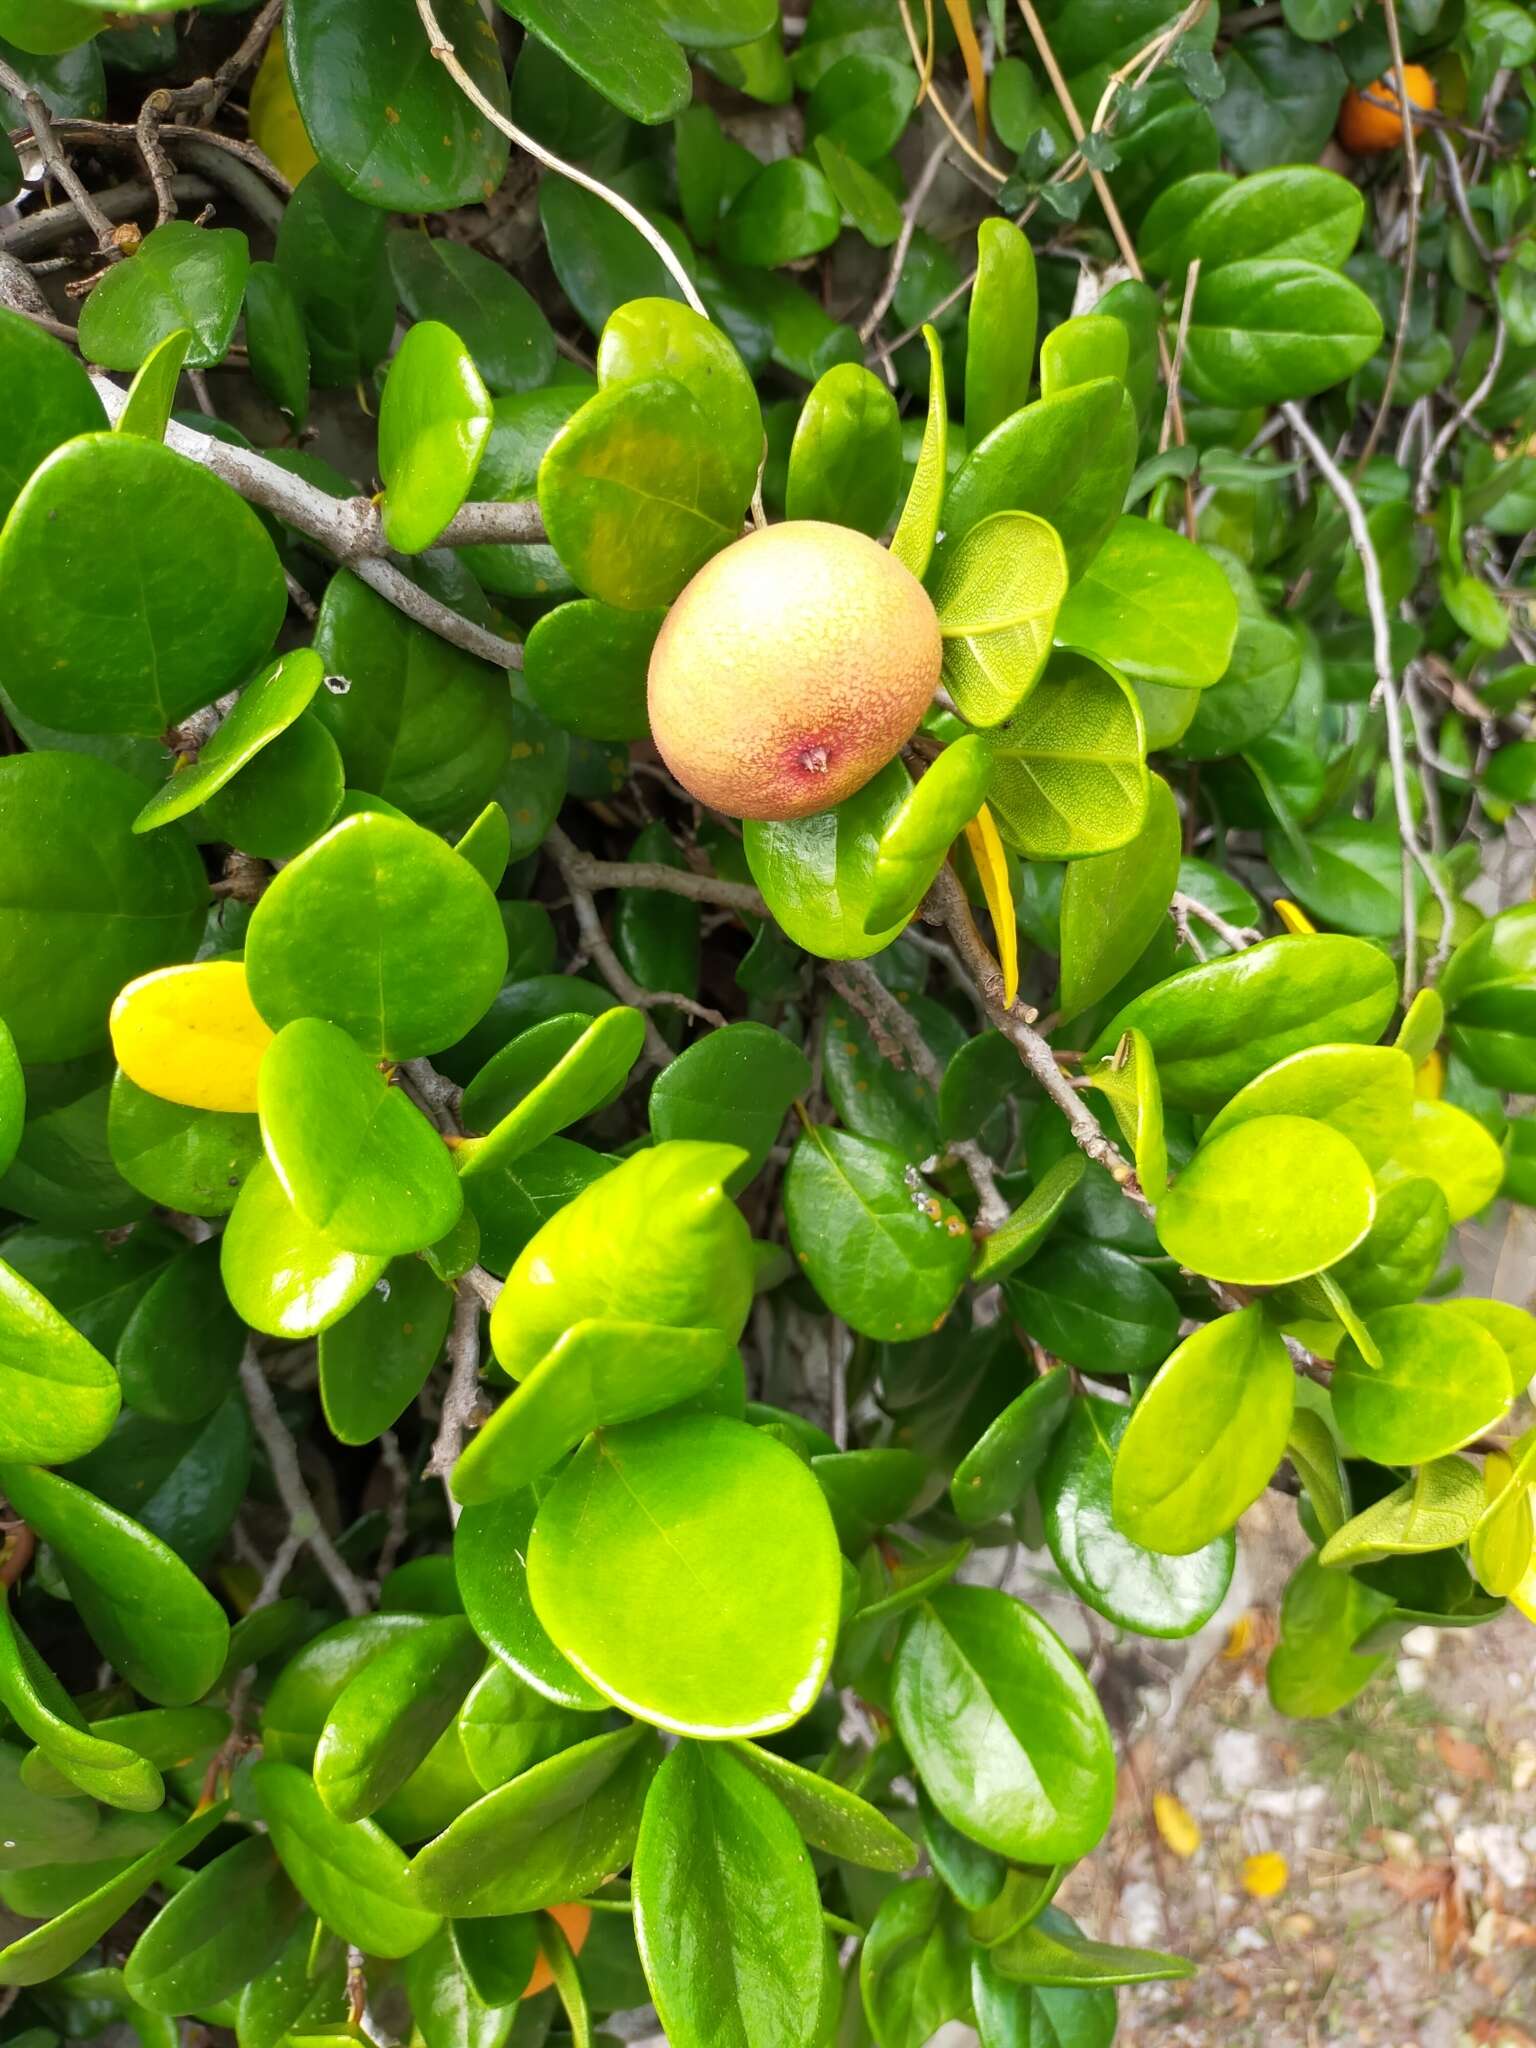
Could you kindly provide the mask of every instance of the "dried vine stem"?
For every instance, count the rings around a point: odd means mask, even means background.
[[[265,1449],[279,1497],[290,1519],[291,1531],[312,1554],[350,1617],[358,1618],[371,1610],[365,1587],[342,1558],[324,1526],[301,1471],[295,1441],[279,1413],[253,1338],[248,1342],[238,1370],[252,1424]]]
[[[667,241],[635,205],[591,174],[559,158],[518,127],[486,97],[460,61],[455,48],[438,23],[432,0],[416,0],[418,14],[428,35],[432,56],[442,63],[459,88],[495,128],[537,162],[597,196],[616,211],[645,239],[677,284],[686,303],[703,318],[710,316],[693,282]]]
[[[1406,181],[1407,231],[1403,259],[1403,279],[1396,329],[1381,396],[1364,445],[1353,467],[1358,479],[1377,447],[1387,419],[1405,351],[1416,268],[1421,208],[1420,178],[1412,106],[1408,96],[1405,61],[1395,0],[1381,0],[1389,42],[1402,131]]]
[[[112,222],[97,204],[68,161],[54,131],[51,113],[44,99],[10,65],[0,59],[0,88],[22,106],[46,172],[64,189],[95,236],[99,253],[109,261],[123,255],[123,245]]]

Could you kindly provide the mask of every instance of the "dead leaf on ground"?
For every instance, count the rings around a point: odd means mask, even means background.
[[[1445,1863],[1410,1865],[1389,1859],[1379,1867],[1380,1881],[1407,1903],[1417,1903],[1439,1898],[1455,1884],[1454,1867]]]
[[[1442,1726],[1435,1730],[1435,1749],[1444,1766],[1456,1775],[1485,1782],[1492,1782],[1496,1775],[1494,1763],[1487,1750],[1477,1743],[1456,1733],[1448,1727]]]
[[[1474,2019],[1467,2030],[1467,2038],[1479,2048],[1536,2048],[1536,2036],[1516,2022],[1490,2015]]]

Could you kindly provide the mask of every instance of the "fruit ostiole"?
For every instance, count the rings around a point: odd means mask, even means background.
[[[828,810],[862,787],[910,738],[935,696],[942,662],[941,632],[932,602],[916,578],[883,546],[853,529],[819,521],[792,521],[760,529],[729,546],[706,563],[675,601],[655,645],[648,674],[649,717],[656,744],[670,772],[697,800],[729,816],[787,821]]]

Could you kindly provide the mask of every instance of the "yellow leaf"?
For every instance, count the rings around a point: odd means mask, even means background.
[[[1443,1093],[1445,1069],[1443,1056],[1436,1050],[1430,1052],[1414,1074],[1414,1088],[1417,1098],[1429,1100],[1439,1100]]]
[[[216,960],[159,969],[127,985],[115,1001],[110,1018],[111,1042],[120,1068],[136,1085],[153,1095],[196,1108],[235,1113],[255,1113],[260,1060],[274,1036],[251,1002],[242,961]]]
[[[293,94],[284,51],[281,26],[271,36],[251,90],[249,114],[249,132],[252,139],[289,183],[296,186],[318,162]]]
[[[1005,853],[989,808],[983,803],[975,818],[965,827],[965,835],[977,869],[998,942],[1004,986],[1004,1005],[1011,1007],[1017,996],[1019,975],[1017,924]]]
[[[1300,907],[1290,899],[1276,899],[1273,908],[1288,932],[1294,935],[1315,935],[1317,927]]]
[[[986,69],[971,16],[970,0],[946,0],[946,8],[955,31],[964,63],[980,142],[985,145],[987,133],[987,90]]]
[[[1245,1858],[1242,1867],[1242,1887],[1248,1895],[1258,1900],[1269,1900],[1278,1896],[1285,1890],[1288,1880],[1288,1866],[1285,1857],[1277,1852],[1265,1852]]]
[[[1153,1798],[1153,1814],[1158,1833],[1168,1848],[1180,1858],[1187,1859],[1194,1856],[1200,1847],[1202,1837],[1199,1825],[1180,1800],[1171,1793],[1159,1792]]]
[[[1256,1632],[1252,1610],[1245,1610],[1231,1626],[1221,1654],[1225,1660],[1238,1661],[1246,1657],[1253,1646]]]

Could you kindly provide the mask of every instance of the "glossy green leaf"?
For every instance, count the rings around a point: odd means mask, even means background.
[[[290,1879],[319,1919],[345,1940],[366,1947],[368,1954],[387,1958],[408,1955],[432,1937],[440,1923],[438,1914],[419,1904],[404,1854],[371,1819],[345,1824],[331,1816],[308,1774],[291,1764],[266,1760],[252,1768],[249,1783],[277,1854]]]
[[[396,308],[386,251],[387,217],[383,211],[352,196],[318,164],[300,183],[282,217],[276,248],[276,265],[298,300],[308,339],[314,382],[323,389],[346,387],[369,375],[387,353],[394,330]]]
[[[1169,1357],[1133,1411],[1115,1454],[1111,1503],[1115,1524],[1124,1534],[1147,1549],[1181,1556],[1199,1550],[1227,1531],[1266,1488],[1286,1451],[1293,1410],[1295,1376],[1282,1338],[1257,1306],[1219,1317],[1196,1331]]]
[[[1451,1102],[1420,1098],[1414,1102],[1407,1130],[1397,1141],[1391,1158],[1379,1172],[1384,1188],[1406,1176],[1429,1179],[1442,1190],[1452,1224],[1460,1223],[1481,1210],[1496,1194],[1503,1178],[1503,1162],[1499,1147],[1483,1123]]]
[[[344,1444],[366,1444],[393,1425],[422,1389],[442,1350],[452,1315],[453,1295],[422,1260],[406,1258],[390,1262],[382,1283],[373,1285],[350,1311],[321,1332],[318,1353],[320,1396],[328,1428]]]
[[[575,1710],[555,1705],[494,1655],[464,1700],[455,1721],[460,1744],[480,1787],[491,1791],[591,1733],[592,1727]]]
[[[881,832],[876,850],[872,884],[865,912],[866,930],[879,933],[909,916],[930,887],[952,844],[976,815],[985,798],[991,771],[991,756],[981,735],[967,734],[948,745],[912,789]]]
[[[0,535],[0,627],[7,645],[6,691],[21,709],[64,731],[135,733],[154,736],[240,681],[267,656],[288,603],[278,556],[255,513],[220,479],[168,448],[133,435],[84,434],[59,450],[32,475]],[[54,542],[59,525],[98,566],[88,593],[73,579]],[[210,610],[204,594],[216,586],[221,601]]]
[[[1386,1465],[1410,1465],[1441,1456],[1471,1442],[1507,1414],[1514,1393],[1509,1358],[1498,1340],[1454,1303],[1402,1305],[1383,1309],[1368,1318],[1366,1327],[1381,1353],[1380,1367],[1368,1365],[1351,1339],[1341,1346],[1332,1381],[1335,1412],[1343,1438],[1361,1455]]]
[[[1185,376],[1193,393],[1210,404],[1234,407],[1309,397],[1343,380],[1373,355],[1382,342],[1382,322],[1373,304],[1355,284],[1317,263],[1285,257],[1268,257],[1229,262],[1200,273],[1186,340]]]
[[[1034,1256],[1056,1223],[1087,1169],[1083,1155],[1074,1150],[1054,1162],[1004,1223],[980,1241],[971,1276],[978,1283],[1000,1280]]]
[[[367,1052],[397,1060],[439,1050],[461,1036],[487,1007],[506,965],[506,940],[492,895],[476,871],[433,835],[405,821],[367,812],[345,819],[284,869],[252,913],[245,958],[253,1001],[274,1030],[300,1018],[320,1017],[348,1031]]]
[[[464,1197],[441,1136],[401,1090],[392,1088],[346,1032],[317,1018],[299,1018],[279,1031],[263,1056],[258,1083],[262,1133],[267,1154],[280,1185],[300,1218],[345,1250],[392,1256],[416,1251],[444,1236],[457,1221]]]
[[[1066,560],[1054,528],[1028,512],[1003,511],[979,521],[939,556],[929,580],[944,642],[943,680],[961,715],[974,725],[995,726],[1007,718],[1030,692],[1045,665],[1056,617],[1067,586]]]
[[[799,416],[790,451],[784,506],[789,519],[835,521],[878,537],[890,523],[900,488],[902,470],[900,421],[895,401],[886,386],[863,365],[844,363],[833,366],[814,385]]]
[[[587,401],[554,438],[538,470],[538,499],[549,537],[562,562],[585,593],[624,610],[641,610],[670,602],[709,557],[737,536],[746,501],[708,414],[683,383],[657,374],[608,386]]]
[[[1113,1512],[1113,1477],[1119,1448],[1132,1418],[1126,1409],[1085,1394],[1076,1400],[1055,1440],[1038,1487],[1048,1545],[1062,1576],[1083,1601],[1118,1625],[1146,1635],[1173,1639],[1191,1635],[1217,1611],[1226,1595],[1234,1570],[1235,1544],[1230,1531],[1187,1555],[1170,1555],[1144,1547],[1118,1528]]]
[[[237,230],[200,228],[187,221],[171,220],[152,230],[129,260],[107,269],[80,311],[80,348],[87,360],[116,371],[138,370],[155,350],[180,330],[190,335],[187,367],[206,368],[221,361],[229,349],[244,296],[250,259],[247,238]]]
[[[1091,653],[1133,681],[1200,689],[1220,682],[1228,669],[1238,625],[1238,609],[1229,582],[1210,555],[1170,529],[1141,517],[1119,518],[1100,549],[1066,595],[1055,626],[1059,641]]]
[[[298,1214],[265,1156],[251,1168],[221,1240],[221,1269],[228,1298],[239,1316],[253,1328],[270,1335],[294,1338],[315,1336],[348,1313],[381,1278],[387,1262],[385,1256],[350,1252]]]
[[[1066,1915],[1047,1907],[1045,1914],[989,1950],[989,1963],[1001,1975],[1022,1983],[1060,1988],[1090,1989],[1099,1986],[1185,1979],[1196,1974],[1196,1966],[1184,1958],[1162,1952],[1096,1942],[1083,1937]]]
[[[840,1578],[833,1527],[820,1490],[799,1459],[782,1445],[738,1423],[712,1416],[630,1423],[588,1442],[562,1474],[540,1507],[528,1553],[528,1577],[535,1610],[561,1650],[591,1683],[630,1713],[686,1734],[754,1734],[787,1725],[808,1710],[825,1679],[836,1631]],[[603,1588],[620,1561],[633,1598],[616,1609]]]
[[[934,550],[947,478],[948,421],[942,352],[936,330],[925,325],[922,336],[927,350],[929,374],[928,407],[923,435],[911,483],[890,545],[893,556],[919,578],[926,575]]]
[[[972,1961],[971,1994],[982,2048],[1111,2048],[1117,2023],[1115,1992],[1110,1988],[1064,1990],[1030,1986],[1000,1975],[987,1954],[976,1954]]]
[[[1336,268],[1342,266],[1356,243],[1364,216],[1363,194],[1345,176],[1318,166],[1295,162],[1238,179],[1216,172],[1181,180],[1156,199],[1141,226],[1138,251],[1154,276],[1177,276],[1197,257],[1205,268],[1257,258],[1295,258]]]
[[[1172,792],[1160,776],[1149,776],[1147,813],[1136,836],[1117,850],[1069,864],[1061,893],[1061,977],[1057,1000],[1062,1013],[1069,1018],[1100,1000],[1132,969],[1162,925],[1178,883],[1183,828]]]
[[[415,213],[484,202],[502,182],[510,152],[503,136],[465,96],[431,52],[429,38],[411,0],[298,0],[284,34],[290,74],[304,127],[323,166],[346,192],[373,207]],[[445,0],[437,20],[483,97],[505,114],[509,103],[507,77],[494,40],[471,0]]]
[[[220,1606],[173,1552],[139,1523],[61,1476],[30,1466],[6,1466],[3,1480],[12,1505],[53,1549],[71,1598],[103,1655],[146,1697],[163,1705],[181,1705],[200,1698],[218,1677],[228,1648],[229,1624]]]
[[[821,1906],[814,1867],[793,1821],[773,1793],[727,1747],[683,1742],[668,1756],[649,1789],[636,1847],[633,1883],[636,1937],[654,2002],[669,2042],[680,2048],[762,2048],[781,2041],[815,2039],[823,1989]]]
[[[403,1785],[453,1720],[484,1664],[484,1649],[467,1620],[454,1615],[432,1621],[387,1647],[349,1680],[333,1703],[318,1741],[313,1766],[314,1785],[329,1812],[339,1821],[354,1822],[374,1813]]]
[[[895,198],[879,176],[854,158],[847,149],[827,135],[818,135],[813,142],[813,152],[847,224],[853,226],[873,248],[887,248],[899,238],[903,214]]]
[[[556,362],[554,334],[543,311],[522,284],[498,263],[467,244],[410,230],[391,232],[387,242],[390,268],[401,299],[415,320],[440,320],[464,341],[482,378],[493,393],[521,392],[547,384]]]
[[[1183,1264],[1214,1279],[1245,1285],[1280,1285],[1331,1266],[1363,1241],[1375,1216],[1375,1194],[1370,1169],[1353,1144],[1334,1127],[1299,1115],[1263,1115],[1239,1122],[1205,1141],[1158,1206],[1157,1231],[1164,1248]]]
[[[712,1032],[688,1048],[657,1077],[649,1097],[649,1117],[652,1136],[660,1142],[675,1139],[739,1145],[748,1158],[725,1177],[725,1190],[734,1194],[754,1178],[777,1139],[792,1104],[810,1086],[811,1066],[804,1053],[787,1038],[759,1022],[744,1019]]]
[[[192,338],[189,328],[177,329],[155,345],[135,374],[123,409],[115,425],[115,432],[137,434],[153,441],[162,441],[175,403],[176,392]]]
[[[432,545],[468,495],[492,427],[491,397],[468,351],[457,335],[438,321],[425,320],[412,324],[389,369],[379,413],[379,468],[385,487],[380,511],[387,542],[402,553],[415,554]]]
[[[1088,655],[1061,649],[1050,658],[1042,675],[1020,707],[990,734],[994,762],[988,800],[1005,840],[1029,859],[1069,859],[1107,852],[1129,843],[1142,828],[1149,800],[1144,729],[1135,695],[1120,677]]]
[[[461,1170],[471,1177],[488,1166],[514,1160],[609,1101],[622,1086],[640,1053],[644,1042],[644,1015],[633,1008],[617,1007],[591,1019],[581,1016],[551,1019],[520,1034],[487,1064],[464,1091],[462,1119],[469,1130],[485,1129],[490,1135],[461,1151]]]
[[[846,1862],[881,1871],[907,1871],[917,1862],[917,1852],[909,1837],[874,1806],[834,1780],[753,1743],[737,1741],[730,1746],[752,1772],[771,1788],[786,1808],[806,1843]]]
[[[245,1335],[223,1292],[217,1243],[210,1241],[186,1248],[150,1285],[125,1323],[115,1358],[126,1403],[139,1414],[172,1423],[196,1422],[216,1408],[232,1389]]]
[[[165,1797],[160,1771],[127,1745],[90,1730],[77,1707],[11,1617],[7,1599],[0,1599],[0,1699],[16,1727],[34,1742],[56,1783],[34,1783],[23,1765],[22,1782],[34,1791],[66,1797],[82,1791],[112,1806],[138,1813],[158,1809]]]
[[[1392,1610],[1391,1596],[1378,1592],[1349,1573],[1325,1568],[1314,1555],[1306,1560],[1288,1583],[1280,1612],[1281,1638],[1270,1658],[1266,1676],[1271,1699],[1281,1712],[1302,1717],[1331,1714],[1355,1698],[1386,1658],[1361,1652],[1358,1647],[1376,1622]]]
[[[557,0],[500,0],[508,12],[549,45],[589,84],[634,120],[653,124],[668,120],[689,103],[691,74],[681,51],[662,30],[655,9],[627,3],[616,9],[603,0]]]
[[[1320,1564],[1329,1568],[1370,1564],[1393,1556],[1414,1556],[1457,1547],[1469,1540],[1483,1508],[1483,1486],[1476,1467],[1464,1459],[1448,1455],[1424,1463],[1408,1482],[1377,1500],[1332,1535],[1317,1556]]]
[[[59,1464],[83,1455],[107,1437],[120,1406],[119,1384],[110,1363],[20,1274],[0,1260],[0,1462]]]
[[[685,386],[702,408],[727,467],[731,492],[742,504],[750,496],[763,458],[763,427],[757,392],[735,347],[722,327],[669,297],[634,299],[616,309],[604,325],[595,361],[600,390],[651,378],[669,378]]]
[[[824,959],[864,958],[891,943],[905,923],[905,915],[873,933],[864,928],[876,900],[878,861],[883,840],[902,815],[914,785],[898,758],[835,809],[787,822],[746,820],[743,842],[752,875],[779,927],[792,942]]]
[[[1276,1115],[1299,1116],[1329,1125],[1348,1139],[1372,1168],[1383,1164],[1403,1138],[1413,1111],[1413,1071],[1406,1055],[1390,1046],[1315,1046],[1284,1059],[1238,1091],[1210,1122],[1201,1140],[1205,1143],[1251,1118]]]
[[[940,1814],[971,1838],[1013,1860],[1040,1862],[1075,1859],[1095,1846],[1109,1823],[1115,1773],[1108,1731],[1101,1709],[1079,1666],[1044,1622],[1022,1603],[987,1588],[950,1586],[934,1594],[905,1624],[894,1665],[892,1701],[897,1728]]]
[[[197,810],[298,719],[312,701],[324,677],[324,664],[314,650],[305,648],[280,656],[246,687],[210,739],[198,750],[197,759],[178,766],[164,786],[146,801],[134,822],[134,833],[146,833]]]
[[[4,518],[34,470],[55,448],[77,436],[103,430],[107,423],[103,407],[81,363],[58,341],[18,313],[0,307],[0,369],[11,404],[5,445],[0,451],[0,519]]]
[[[252,377],[264,392],[289,415],[296,427],[302,427],[308,418],[310,399],[310,351],[300,302],[288,277],[272,262],[254,262],[248,271],[245,304],[245,332]]]
[[[785,156],[763,165],[738,194],[720,222],[719,249],[731,262],[768,270],[818,254],[836,239],[841,226],[840,209],[822,171],[804,157]]]
[[[1064,1234],[1007,1281],[1009,1294],[1025,1327],[1054,1355],[1090,1371],[1147,1371],[1161,1363],[1173,1346],[1180,1316],[1176,1302],[1157,1276],[1120,1249]]]
[[[983,1526],[1017,1506],[1042,1468],[1056,1433],[1067,1412],[1072,1396],[1071,1374],[1055,1369],[1038,1377],[992,1421],[984,1433],[956,1466],[949,1491],[956,1516],[968,1526]]]
[[[1038,305],[1034,252],[1026,236],[1010,222],[996,218],[982,221],[977,234],[977,274],[968,314],[964,414],[968,444],[974,447],[1028,402]]]
[[[661,610],[630,611],[587,598],[559,605],[536,622],[524,646],[524,677],[534,702],[545,715],[566,730],[590,740],[624,741],[648,737],[647,676],[652,648],[665,615]]]
[[[1121,1134],[1130,1149],[1137,1179],[1149,1202],[1162,1203],[1168,1184],[1168,1156],[1164,1110],[1155,1061],[1144,1035],[1133,1028],[1125,1034],[1113,1055],[1086,1070],[1086,1078],[1106,1096]]]
[[[1213,1111],[1247,1083],[1290,1054],[1324,1043],[1373,1043],[1388,1022],[1395,1004],[1395,975],[1387,955],[1359,939],[1332,935],[1282,936],[1173,976],[1129,1002],[1100,1033],[1091,1050],[1098,1056],[1111,1051],[1126,1027],[1144,1030],[1156,1057],[1165,1099],[1177,1106]]]
[[[938,1878],[927,1877],[893,1888],[881,1902],[860,1955],[859,1978],[864,2014],[878,2048],[922,2048],[942,2027],[966,2013],[968,2001],[967,1951],[962,1920]]]
[[[653,1732],[633,1724],[619,1731],[598,1735],[543,1761],[477,1802],[419,1852],[410,1869],[412,1894],[457,1917],[482,1918],[528,1912],[584,1895],[632,1859],[645,1794],[659,1761],[659,1744]]]
[[[971,1239],[963,1217],[953,1204],[930,1191],[908,1159],[894,1147],[823,1126],[810,1126],[798,1140],[785,1177],[784,1201],[791,1245],[808,1276],[830,1308],[862,1334],[892,1342],[919,1336],[938,1326],[957,1297],[971,1259]]]
[[[604,1695],[591,1686],[555,1645],[533,1607],[528,1588],[526,1564],[529,1540],[543,1487],[498,1499],[484,1506],[466,1508],[457,1526],[454,1542],[455,1569],[466,1612],[487,1647],[539,1695],[558,1707],[581,1712],[600,1712],[608,1705]]]
[[[136,1942],[123,1969],[129,1995],[152,2012],[176,2015],[203,2010],[232,1995],[276,1960],[304,1908],[267,1841],[251,1837],[233,1846],[197,1871],[191,1881],[170,1900]]]

